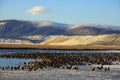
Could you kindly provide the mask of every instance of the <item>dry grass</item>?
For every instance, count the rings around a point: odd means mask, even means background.
[[[47,39],[40,43],[42,45],[113,45],[120,46],[120,35],[112,34],[110,35],[99,35],[95,36],[97,35],[91,36],[90,35],[84,36],[75,36],[77,35],[73,36],[63,36],[65,35],[57,36],[53,36]]]
[[[32,44],[0,44],[0,48],[26,48],[35,49],[33,48],[38,49],[84,49],[82,50],[86,49],[90,49],[95,50],[95,49],[102,50],[107,49],[116,50],[120,50],[120,46],[104,46],[98,45],[94,45],[90,46],[92,45],[82,46],[75,46],[77,45],[73,46],[59,45],[46,45]]]

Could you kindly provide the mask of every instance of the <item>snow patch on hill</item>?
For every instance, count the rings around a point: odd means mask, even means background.
[[[27,40],[14,39],[0,39],[0,44],[9,44],[9,43],[11,44],[16,43],[14,44],[18,43],[16,44],[22,44],[22,43],[26,44],[30,44],[33,43]]]
[[[0,22],[0,26],[4,26],[7,22]]]

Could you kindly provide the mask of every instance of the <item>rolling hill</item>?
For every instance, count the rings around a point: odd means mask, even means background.
[[[120,45],[120,35],[112,34],[110,35],[104,35],[90,36],[62,36],[64,35],[60,36],[52,36],[50,37],[46,40],[39,44],[44,45]]]

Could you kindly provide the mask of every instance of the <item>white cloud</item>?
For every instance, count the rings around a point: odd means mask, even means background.
[[[45,7],[41,6],[36,6],[28,10],[27,11],[27,12],[33,15],[37,15],[41,13],[45,10]]]

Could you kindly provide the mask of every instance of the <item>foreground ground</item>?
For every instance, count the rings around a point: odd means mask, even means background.
[[[0,80],[120,80],[120,56],[119,52],[118,54],[111,53],[107,54],[102,53],[104,54],[99,53],[95,54],[91,54],[85,53],[87,54],[83,54],[75,53],[77,54],[71,53],[63,53],[65,54],[57,53],[58,54],[54,53],[35,53],[27,54],[23,53],[19,53],[15,54],[5,54],[0,56],[2,58],[17,58],[36,59],[38,60],[27,62],[29,63],[24,63],[17,65],[19,66],[7,67],[2,67],[1,65],[0,72]]]
[[[120,65],[110,65],[110,69],[109,71],[99,70],[92,71],[91,69],[95,66],[97,65],[91,65],[93,66],[87,65],[80,66],[82,65],[80,65],[78,70],[70,69],[54,68],[50,68],[40,69],[36,71],[13,71],[9,70],[3,71],[1,69],[0,74],[0,80],[120,80]],[[105,67],[109,66],[107,65],[103,66]]]

